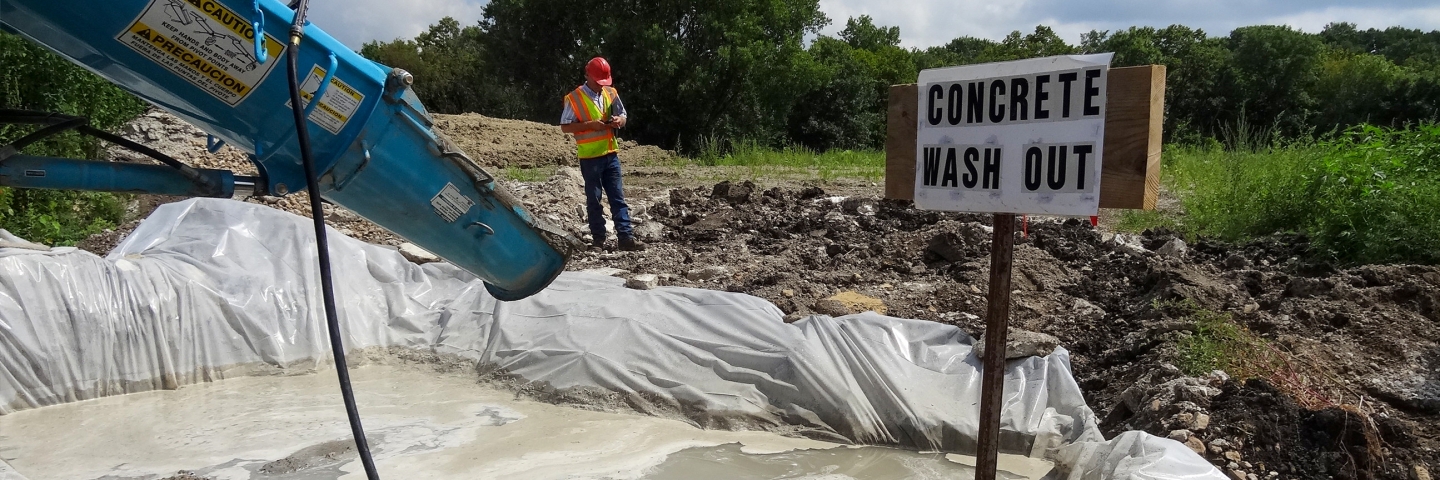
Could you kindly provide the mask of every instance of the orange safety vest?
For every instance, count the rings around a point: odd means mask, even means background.
[[[602,88],[601,97],[602,105],[596,105],[589,95],[584,92],[584,87],[580,86],[564,98],[579,122],[598,121],[608,120],[610,108],[618,97],[618,93],[612,87],[606,86]],[[599,157],[618,151],[618,145],[612,129],[606,128],[597,130],[585,131],[574,134],[577,145],[577,155],[581,160]]]

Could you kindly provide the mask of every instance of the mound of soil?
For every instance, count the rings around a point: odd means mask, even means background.
[[[498,168],[504,167],[525,168],[571,165],[576,163],[576,147],[572,136],[562,132],[558,126],[527,121],[495,118],[469,113],[461,115],[435,115],[437,128],[483,166]],[[621,139],[619,157],[626,165],[669,161],[676,158],[675,153],[652,146],[647,146]]]

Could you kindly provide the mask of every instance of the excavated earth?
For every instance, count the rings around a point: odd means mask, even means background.
[[[1074,373],[1108,435],[1135,428],[1184,442],[1234,478],[1369,478],[1428,480],[1440,464],[1440,267],[1409,265],[1370,265],[1339,269],[1307,262],[1305,238],[1281,235],[1238,246],[1201,239],[1190,245],[1168,231],[1119,236],[1077,220],[1034,220],[1016,237],[1011,327],[1054,336],[1072,355]],[[882,200],[880,188],[864,182],[805,184],[794,181],[714,182],[685,170],[648,168],[626,158],[628,193],[638,236],[650,244],[646,252],[584,251],[572,259],[571,270],[601,269],[634,282],[744,292],[778,304],[790,321],[812,314],[841,315],[865,310],[956,325],[976,336],[983,334],[991,236],[988,216],[918,211],[909,202]],[[467,115],[441,118],[440,127],[487,166],[542,167],[571,164],[565,136],[553,127]],[[1270,363],[1232,376],[1223,372],[1186,376],[1184,346],[1213,334],[1199,317],[1229,316]],[[578,169],[561,166],[544,182],[506,182],[532,212],[588,241]],[[245,166],[238,152],[204,155],[204,135],[183,123],[152,112],[130,126],[127,135],[205,168]],[[343,208],[327,206],[327,219],[340,231],[373,243],[402,247],[403,241]],[[303,195],[249,199],[308,216]],[[125,227],[81,245],[102,255],[128,231]],[[674,156],[656,148],[630,148],[662,159]],[[533,155],[513,141],[544,143]],[[141,199],[136,217],[148,212],[147,204],[168,199]]]

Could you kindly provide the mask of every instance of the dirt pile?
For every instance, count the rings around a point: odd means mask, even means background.
[[[572,136],[562,132],[557,125],[517,120],[494,118],[471,113],[460,115],[435,115],[437,128],[483,166],[497,168],[532,168],[552,166],[576,165],[575,144]],[[673,152],[621,139],[619,155],[621,160],[626,165],[671,161],[678,157]]]
[[[489,168],[538,168],[561,165],[576,165],[575,147],[571,136],[560,131],[557,126],[524,121],[492,118],[474,114],[459,115],[436,115],[438,128],[481,164]],[[257,175],[256,169],[246,153],[226,145],[211,154],[207,149],[207,133],[163,111],[153,110],[141,116],[120,131],[121,136],[148,146],[197,168],[228,169],[240,175]],[[341,233],[371,243],[398,247],[406,242],[387,230],[339,206],[324,204],[324,210],[330,225]],[[159,205],[182,199],[178,197],[139,196],[130,209],[131,222],[116,229],[95,235],[79,244],[82,249],[103,255],[115,246],[145,217]],[[619,156],[626,165],[672,161],[677,158],[675,153],[652,146],[622,140]],[[303,192],[282,197],[262,196],[245,199],[309,218],[311,213],[307,194]],[[573,205],[572,198],[579,198],[581,207],[580,226],[568,225],[576,232],[589,232],[584,225],[582,180],[576,168],[568,170],[574,182],[565,185],[566,200],[559,203],[567,207]],[[127,149],[112,147],[109,154],[116,160],[149,163],[159,163]]]
[[[207,149],[207,133],[161,110],[150,110],[121,129],[120,136],[151,148],[198,168],[221,169],[233,170],[237,175],[257,175],[257,171],[245,152],[226,146],[211,154]],[[120,147],[112,147],[109,151],[112,159],[133,162],[158,163],[136,152]]]
[[[1202,241],[1192,246],[1166,232],[1114,236],[1074,220],[1030,223],[1028,235],[1016,239],[1012,326],[1055,336],[1072,354],[1074,371],[1108,435],[1135,428],[1184,442],[1236,478],[1405,478],[1440,467],[1440,369],[1440,268],[1423,266],[1368,266],[1339,271],[1303,262],[1304,239],[1284,237],[1238,246]],[[907,203],[862,196],[834,197],[818,188],[770,188],[728,183],[709,187],[631,192],[641,203],[652,232],[650,250],[639,253],[589,252],[574,261],[575,268],[609,268],[657,276],[662,284],[743,292],[768,299],[794,319],[814,313],[842,314],[856,307],[832,299],[843,292],[877,299],[892,316],[925,319],[957,325],[977,336],[983,333],[990,229],[987,216],[917,211]],[[1206,317],[1235,326],[1272,363],[1245,366],[1248,378],[1235,380],[1222,372],[1189,376],[1180,368],[1201,352],[1198,341],[1211,337]]]

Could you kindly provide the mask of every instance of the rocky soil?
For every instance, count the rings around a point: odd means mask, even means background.
[[[1164,231],[1121,236],[1094,229],[1086,221],[1031,221],[1027,233],[1016,232],[1012,326],[1053,336],[1072,353],[1074,372],[1108,435],[1135,428],[1184,442],[1235,478],[1425,478],[1440,465],[1440,331],[1440,267],[1403,265],[1365,266],[1342,270],[1304,263],[1305,239],[1283,237],[1241,246],[1202,241],[1192,246]],[[957,325],[976,336],[983,334],[991,230],[986,216],[917,211],[907,202],[885,201],[872,195],[832,196],[820,188],[782,187],[763,189],[749,183],[637,192],[642,229],[652,248],[643,253],[587,252],[573,262],[576,268],[614,268],[623,276],[654,275],[660,284],[744,292],[771,300],[794,319],[813,314],[839,315],[866,310]],[[1271,362],[1238,378],[1219,371],[1189,377],[1181,369],[1186,339],[1201,334],[1200,313],[1230,316]],[[564,191],[561,174],[535,190]]]
[[[1053,336],[1072,354],[1074,373],[1108,435],[1135,428],[1181,441],[1236,478],[1372,478],[1428,480],[1440,467],[1440,302],[1440,267],[1379,264],[1342,269],[1305,262],[1306,239],[1280,236],[1239,246],[1202,240],[1191,245],[1167,232],[1117,235],[1076,220],[1033,220],[1025,233],[1016,232],[1011,327]],[[674,285],[749,293],[776,303],[792,321],[810,314],[840,315],[866,310],[957,325],[977,337],[983,334],[991,233],[988,216],[918,211],[907,202],[880,200],[880,187],[867,184],[701,183],[683,173],[632,168],[643,179],[626,188],[639,237],[651,244],[646,252],[587,251],[573,259],[571,269],[607,269],[639,288]],[[475,157],[490,166],[541,167],[572,164],[573,146],[553,127],[474,116],[440,117],[441,128]],[[561,167],[545,182],[507,182],[532,212],[588,240],[578,169]],[[204,134],[160,114],[148,114],[124,133],[200,167],[244,169],[244,156],[227,148],[214,155],[204,154]],[[1185,372],[1187,345],[1209,334],[1204,317],[1237,324],[1256,352],[1242,372]],[[344,234],[398,248],[404,241],[347,211],[327,206],[327,220]],[[304,194],[248,200],[309,216]],[[81,245],[102,255],[129,230],[122,228]]]

